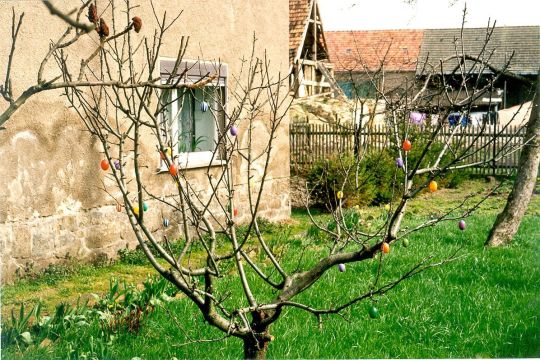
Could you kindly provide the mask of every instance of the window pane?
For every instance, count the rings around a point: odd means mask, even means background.
[[[172,90],[166,90],[161,98],[161,104],[165,106],[162,117],[161,130],[162,140],[165,144],[169,144],[170,139],[169,134],[169,129],[171,129],[172,119],[172,106],[171,102],[172,98]]]
[[[191,91],[187,91],[184,95],[179,101],[181,101],[181,108],[180,115],[178,119],[178,126],[179,130],[178,141],[178,148],[179,152],[192,152],[193,116],[193,95]]]
[[[178,141],[178,150],[180,153],[191,152],[214,151],[216,146],[216,127],[218,123],[216,117],[222,121],[223,113],[223,109],[220,104],[224,89],[220,87],[214,87],[208,86],[201,89],[195,89],[187,90],[182,97],[178,99],[179,109],[179,115],[177,119],[178,129],[178,133],[175,137]],[[202,106],[203,102],[207,102],[208,106]]]
[[[214,87],[207,87],[204,89],[198,89],[194,92],[195,96],[194,117],[194,142],[193,151],[213,151],[215,148],[215,143],[214,139],[215,135],[215,120],[214,115],[217,109],[215,100]],[[203,111],[202,103],[204,102],[208,103],[208,107],[206,111]]]

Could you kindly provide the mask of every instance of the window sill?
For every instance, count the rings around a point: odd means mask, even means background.
[[[211,167],[219,167],[225,165],[227,161],[215,159],[209,163],[208,159],[195,159],[197,160],[192,160],[188,162],[186,161],[177,161],[178,169],[181,170],[188,170],[204,168]],[[168,167],[165,164],[158,168],[156,173],[160,174],[165,172],[168,173],[169,171]]]

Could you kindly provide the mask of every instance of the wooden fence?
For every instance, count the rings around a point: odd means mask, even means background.
[[[455,127],[444,127],[437,136],[437,142],[446,143],[452,132],[457,131],[452,138],[452,147],[463,149],[470,147],[466,157],[459,165],[483,163],[470,167],[474,172],[482,174],[504,175],[512,173],[517,167],[520,151],[511,151],[522,145],[525,132],[525,128],[517,126],[509,126],[505,127],[498,125],[483,128],[479,126]],[[290,146],[291,166],[297,166],[308,167],[315,162],[341,155],[352,154],[355,148],[354,129],[351,125],[296,123],[290,125]],[[380,150],[390,146],[392,142],[389,138],[384,125],[378,125],[370,129],[366,128],[359,129],[358,134],[359,152],[366,151]],[[491,160],[497,158],[496,162]]]

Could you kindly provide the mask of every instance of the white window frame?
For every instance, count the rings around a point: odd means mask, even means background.
[[[195,83],[215,74],[219,75],[215,79],[204,86],[210,87],[220,87],[222,91],[224,102],[220,111],[226,111],[227,100],[227,74],[228,68],[227,64],[198,60],[183,60],[178,67],[177,74],[184,74],[181,83]],[[172,157],[180,169],[187,169],[222,165],[224,161],[220,159],[220,150],[214,151],[180,152],[177,145],[172,147]],[[178,138],[179,134],[178,116],[180,115],[180,110],[178,105],[179,101],[173,101],[171,105],[171,125],[166,125],[168,134],[166,135],[174,138]],[[163,84],[168,79],[171,70],[174,66],[176,59],[166,58],[160,58],[160,73]],[[158,171],[168,171],[165,163],[160,157]],[[214,129],[214,134],[213,141],[218,140],[218,133],[220,124],[218,120]],[[178,89],[173,89],[171,96],[174,100],[178,95]],[[163,114],[161,114],[161,123],[164,123]]]

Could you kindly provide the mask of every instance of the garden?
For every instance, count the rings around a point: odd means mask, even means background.
[[[7,105],[0,117],[0,129],[10,134],[3,143],[10,153],[5,170],[9,195],[1,229],[4,264],[14,284],[1,283],[1,355],[8,359],[85,359],[284,358],[431,358],[540,356],[540,247],[539,144],[538,81],[511,73],[512,55],[501,64],[491,63],[490,41],[495,27],[487,26],[483,47],[465,54],[464,9],[460,39],[455,38],[455,54],[426,67],[392,91],[384,88],[384,61],[368,78],[376,93],[370,103],[384,102],[384,110],[363,111],[367,99],[355,99],[351,126],[318,126],[313,134],[309,126],[292,136],[289,112],[302,85],[286,66],[287,26],[281,27],[282,37],[256,19],[237,28],[261,25],[260,32],[225,59],[193,55],[188,36],[178,36],[180,13],[172,16],[152,2],[135,5],[85,1],[76,10],[64,10],[45,0],[41,9],[11,8],[11,43],[5,77],[0,92]],[[493,126],[486,118],[471,131],[467,121],[446,122],[451,114],[472,114],[482,100],[491,108],[493,91],[506,78],[519,81],[530,102],[527,118]],[[24,66],[11,67],[21,41],[31,39],[21,29],[25,12],[41,22],[46,10],[66,31],[48,44],[33,81],[12,87]],[[39,92],[59,115],[44,127],[31,131],[23,113],[38,105]],[[45,158],[36,153],[24,161],[22,156],[43,149],[42,138],[55,149]],[[67,141],[48,139],[53,129],[65,129]],[[217,39],[210,54],[221,54],[228,40]],[[291,174],[304,182],[290,192]],[[310,156],[295,157],[292,148]],[[238,39],[234,31],[223,39]]]
[[[456,252],[455,260],[420,273],[400,284],[387,295],[364,299],[339,314],[317,317],[295,308],[287,309],[273,326],[272,333],[279,334],[268,350],[268,358],[429,358],[476,357],[534,357],[540,355],[540,285],[537,280],[540,275],[540,196],[534,195],[519,231],[510,246],[490,248],[484,247],[485,238],[509,191],[509,186],[503,186],[481,205],[480,211],[469,217],[464,232],[453,222],[445,222],[412,234],[407,238],[393,244],[381,268],[377,257],[330,270],[298,299],[322,308],[346,301],[360,291],[369,289],[376,273],[380,271],[380,281],[391,279],[407,271],[409,265],[427,256],[443,259]],[[2,355],[7,359],[119,358],[124,359],[238,358],[242,356],[241,342],[207,325],[197,308],[166,281],[158,277],[141,250],[120,251],[118,260],[90,265],[71,264],[51,267],[40,273],[30,272],[16,284],[4,286],[2,290]],[[289,222],[280,224],[262,223],[261,228],[271,248],[282,254],[283,267],[293,271],[298,265],[298,254],[302,253],[306,263],[313,263],[324,249],[323,234],[312,225],[307,211],[296,209]],[[410,224],[423,222],[458,205],[466,193],[482,194],[489,187],[483,178],[466,181],[454,189],[443,189],[435,193],[425,192],[411,202],[406,218]],[[376,206],[352,208],[364,226],[376,226],[385,221],[384,203]],[[232,268],[219,285],[227,289],[229,297],[224,301],[239,302],[243,294]],[[314,211],[313,216],[316,221],[332,223],[330,215],[323,211]],[[204,251],[193,250],[193,259],[203,259]],[[255,285],[260,280],[253,274],[247,273]],[[272,298],[272,292],[257,294],[263,298]],[[256,258],[258,249],[251,249]]]

